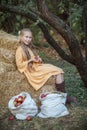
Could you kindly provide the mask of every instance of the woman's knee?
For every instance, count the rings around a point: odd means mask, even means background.
[[[61,74],[58,74],[56,77],[56,82],[58,83],[62,83],[64,80],[64,76],[61,72]]]

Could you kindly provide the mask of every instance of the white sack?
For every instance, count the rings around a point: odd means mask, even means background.
[[[11,98],[8,104],[8,107],[12,114],[18,119],[22,120],[26,119],[27,116],[34,116],[38,113],[38,109],[35,102],[31,97],[29,93],[25,92],[21,92],[20,94],[15,96]],[[14,103],[15,98],[19,97],[17,96],[26,96],[26,97],[23,103],[17,107],[15,107],[13,101]]]
[[[40,102],[41,100],[41,108],[40,106],[41,111],[40,112],[37,116],[41,117],[42,118],[57,117],[59,117],[64,116],[69,114],[69,113],[65,105],[66,101],[67,93],[55,92],[57,93],[53,92],[54,93],[44,92],[46,93],[42,93],[39,97]],[[46,97],[42,98],[41,97],[42,94],[48,94]]]

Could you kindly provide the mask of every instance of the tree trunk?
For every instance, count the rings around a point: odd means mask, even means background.
[[[83,82],[86,88],[87,86],[87,63],[81,62],[81,64],[80,65],[76,64],[76,67],[80,75]]]
[[[86,60],[87,62],[87,2],[84,2],[83,17],[83,23],[84,25],[83,26],[85,34],[85,41],[84,45],[85,49],[85,54]]]
[[[85,59],[83,57],[81,53],[81,52],[78,41],[77,40],[69,26],[65,24],[62,20],[52,14],[48,9],[45,3],[45,0],[37,0],[37,5],[40,12],[40,14],[43,19],[44,20],[50,25],[57,30],[57,31],[65,40],[68,45],[73,58],[74,58],[76,68],[77,68],[80,75],[84,83],[85,87],[87,87],[87,63]]]

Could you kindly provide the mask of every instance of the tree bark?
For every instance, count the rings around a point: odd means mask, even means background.
[[[40,12],[42,18],[49,24],[54,28],[55,28],[60,35],[62,35],[62,36],[65,40],[69,47],[70,51],[75,58],[76,59],[81,59],[82,60],[83,59],[80,49],[79,44],[72,31],[71,32],[71,28],[64,22],[59,18],[52,14],[48,9],[45,3],[45,0],[35,0],[37,1],[37,5]]]
[[[83,26],[85,34],[85,45],[84,43],[85,50],[85,54],[86,60],[87,62],[87,2],[84,2],[83,17],[83,22],[84,26]]]
[[[37,2],[37,4],[40,14],[44,21],[45,21],[50,25],[57,30],[57,31],[65,40],[68,45],[73,58],[74,58],[76,68],[77,68],[82,79],[86,87],[87,87],[87,63],[83,57],[81,53],[81,52],[78,41],[77,40],[69,26],[67,25],[60,19],[51,13],[48,9],[45,3],[45,0],[36,0]]]

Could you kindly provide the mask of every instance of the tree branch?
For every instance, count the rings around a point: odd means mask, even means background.
[[[0,11],[4,12],[8,12],[16,14],[21,15],[25,17],[31,18],[32,21],[36,22],[38,18],[37,15],[36,15],[30,11],[28,11],[25,9],[21,8],[21,9],[17,6],[4,5],[0,5]],[[26,12],[25,13],[25,11],[26,11]]]
[[[65,40],[69,47],[71,53],[77,64],[78,61],[78,65],[82,60],[83,62],[83,56],[82,56],[78,41],[77,40],[74,35],[69,26],[62,21],[62,20],[51,13],[48,9],[45,3],[45,0],[36,0],[38,8],[40,12],[40,14],[43,20],[44,20],[54,28],[55,28],[60,35],[62,35],[62,36]]]
[[[63,50],[63,49],[60,48],[60,47],[56,42],[51,36],[49,33],[49,32],[45,25],[40,21],[39,20],[38,25],[41,29],[44,35],[44,36],[48,42],[57,52],[58,54],[59,52],[60,57],[61,57],[65,60],[74,65],[75,64],[74,60],[72,56],[66,54]],[[31,20],[35,22],[40,18],[38,16],[30,11],[26,11],[22,9],[20,9],[16,6],[11,6],[13,7],[10,6],[0,5],[0,11],[4,12],[8,12],[18,14],[26,17],[31,19]]]
[[[61,57],[65,60],[74,65],[75,65],[75,62],[72,56],[66,54],[63,50],[62,48],[61,50],[61,48],[56,42],[50,35],[48,30],[45,25],[40,23],[39,25],[41,29],[44,33],[44,37],[45,37],[48,43],[50,43],[51,46],[59,53],[60,57]]]

